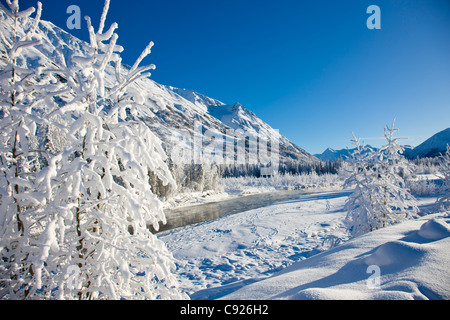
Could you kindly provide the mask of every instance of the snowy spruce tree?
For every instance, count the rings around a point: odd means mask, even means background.
[[[439,210],[444,211],[450,210],[450,145],[447,145],[447,149],[445,154],[441,158],[441,172],[443,176],[443,183],[441,193],[437,200],[437,203]]]
[[[141,78],[149,76],[148,70],[154,69],[154,65],[139,67],[140,63],[150,52],[153,42],[147,47],[131,68],[122,68],[120,52],[124,49],[117,45],[116,23],[103,32],[110,3],[106,0],[98,31],[94,30],[90,18],[86,18],[91,42],[84,56],[71,56],[70,64],[63,55],[59,64],[53,63],[48,73],[57,75],[71,92],[55,93],[59,107],[46,114],[47,126],[58,128],[59,134],[64,136],[65,144],[46,152],[44,167],[34,176],[24,169],[23,174],[28,179],[18,179],[14,146],[17,140],[23,150],[21,130],[8,143],[1,157],[11,161],[1,166],[6,178],[2,182],[1,207],[8,207],[10,217],[3,217],[2,222],[11,219],[1,226],[15,236],[2,237],[2,260],[9,259],[11,264],[2,266],[1,290],[3,298],[110,299],[175,299],[186,298],[177,290],[177,282],[170,270],[174,267],[173,258],[163,243],[149,231],[149,224],[157,230],[160,222],[165,222],[162,204],[153,193],[149,184],[149,172],[153,172],[164,184],[175,184],[165,163],[166,156],[157,137],[139,120],[139,115],[146,112],[142,97],[127,88]],[[31,192],[38,189],[40,198],[31,203],[20,204],[17,189]],[[39,212],[39,219],[28,213],[25,224],[20,213],[24,210]],[[27,231],[27,226],[36,226],[33,234]],[[21,150],[20,155],[25,159],[31,159]],[[3,111],[2,120],[6,119],[7,111]],[[37,100],[31,99],[29,104],[33,105]],[[24,130],[32,136],[33,130]],[[10,254],[14,250],[21,255]],[[14,13],[15,1],[11,8]]]
[[[352,143],[356,149],[352,154],[350,159],[351,167],[350,175],[345,182],[344,187],[355,187],[354,191],[349,197],[344,208],[348,211],[346,220],[352,235],[358,235],[376,230],[417,216],[418,209],[414,198],[408,191],[403,177],[410,172],[410,164],[402,157],[403,148],[398,142],[398,138],[394,138],[394,134],[399,130],[394,128],[394,121],[391,127],[385,126],[385,138],[387,143],[376,151],[367,149],[361,142],[359,138],[353,137]]]

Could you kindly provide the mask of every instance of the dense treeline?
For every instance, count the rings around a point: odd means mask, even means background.
[[[222,165],[212,164],[175,164],[169,159],[168,164],[173,177],[177,185],[177,190],[171,185],[166,185],[153,173],[149,171],[149,182],[152,187],[152,191],[161,198],[167,198],[179,192],[217,190],[220,177],[221,178],[256,177],[258,178],[264,176],[262,170],[263,166],[256,164]],[[337,174],[343,163],[341,159],[334,161],[307,163],[292,160],[288,162],[280,163],[277,170],[271,173],[283,175],[319,174]]]

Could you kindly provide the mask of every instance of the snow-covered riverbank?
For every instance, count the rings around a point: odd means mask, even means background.
[[[188,206],[239,198],[245,196],[273,192],[295,190],[302,190],[310,192],[319,192],[340,190],[345,179],[341,176],[334,174],[328,174],[318,175],[314,173],[295,175],[288,174],[284,175],[278,175],[266,178],[253,177],[221,178],[218,183],[216,190],[198,191],[187,190],[189,192],[180,192],[169,198],[164,201],[164,208],[169,209]]]
[[[326,197],[314,195],[309,195],[295,200],[291,200],[225,217],[217,220],[182,229],[160,237],[166,244],[177,260],[177,273],[181,288],[195,299],[216,299],[231,293],[254,282],[263,285],[267,283],[272,286],[268,279],[281,271],[284,275],[288,270],[300,268],[297,263],[323,252],[340,243],[344,243],[340,248],[340,255],[349,259],[354,252],[350,250],[355,239],[347,243],[349,235],[343,223],[346,213],[343,209],[347,194],[337,191],[328,193]],[[268,294],[256,296],[252,290],[243,289],[228,297],[242,299],[273,298],[269,291],[259,290]],[[322,271],[318,264],[309,272],[319,278],[332,270],[328,267]],[[423,208],[432,207],[436,198],[423,197],[418,200]],[[394,237],[401,238],[397,230],[394,236],[387,236],[377,241],[373,241],[373,249],[385,240],[390,242]],[[365,242],[364,252],[369,251],[369,243]],[[286,298],[301,298],[295,295],[287,295]],[[341,249],[345,246],[349,246],[349,251]],[[448,269],[448,263],[441,266]],[[415,225],[410,228],[421,228]],[[351,294],[342,297],[352,297]],[[388,230],[383,233],[389,234]]]

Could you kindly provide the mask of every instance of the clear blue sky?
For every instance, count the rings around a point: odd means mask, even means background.
[[[338,149],[348,146],[352,130],[367,143],[375,146],[380,145],[384,125],[390,123],[395,116],[401,137],[407,137],[406,144],[417,145],[435,133],[450,126],[450,0],[444,0],[269,0],[170,0],[158,1],[112,0],[107,25],[118,22],[119,43],[125,47],[124,62],[131,65],[150,40],[155,42],[153,53],[145,62],[158,65],[151,78],[159,83],[195,90],[228,104],[239,102],[252,111],[299,146],[311,153],[319,153],[329,146]],[[41,0],[44,6],[43,19],[49,20],[66,30],[67,7],[72,4],[80,5],[82,16],[89,15],[97,26],[103,5],[103,0]],[[370,30],[366,27],[367,7],[374,4],[381,8],[381,30]],[[82,29],[69,32],[86,40],[87,30],[83,19]],[[35,1],[21,0],[22,8],[34,5]]]

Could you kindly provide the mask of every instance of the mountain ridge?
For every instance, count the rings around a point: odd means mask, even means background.
[[[417,146],[413,147],[408,145],[402,146],[406,149],[403,154],[407,159],[413,160],[417,158],[437,157],[446,153],[447,145],[450,145],[450,128],[448,128],[438,132]],[[323,161],[333,161],[339,158],[345,159],[345,157],[349,157],[352,151],[356,149],[344,149],[336,150],[330,147],[328,147],[323,153],[319,154],[314,154],[317,158]],[[377,149],[368,145],[368,147],[375,150]]]
[[[330,147],[328,147],[323,153],[313,155],[315,156],[319,159],[323,161],[334,161],[339,158],[343,160],[346,160],[356,148],[352,148],[352,149],[347,148],[336,150]],[[375,148],[369,145],[365,146],[370,150],[377,150],[377,148]]]

